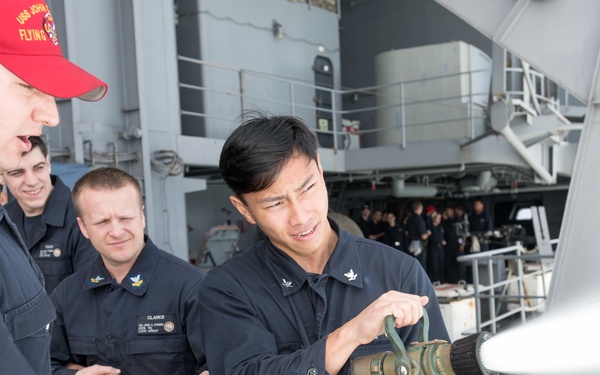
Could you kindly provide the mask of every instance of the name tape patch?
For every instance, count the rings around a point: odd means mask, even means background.
[[[148,334],[170,334],[175,332],[175,320],[173,314],[158,314],[154,315],[137,315],[137,334],[141,335]]]
[[[46,243],[41,246],[39,252],[39,258],[57,258],[61,257],[62,254],[61,245],[59,244]]]

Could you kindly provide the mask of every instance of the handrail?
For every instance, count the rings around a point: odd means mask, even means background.
[[[384,132],[397,129],[402,148],[406,147],[407,138],[415,135],[406,130],[412,127],[433,125],[458,127],[452,129],[452,137],[474,139],[484,130],[485,115],[478,107],[476,102],[488,97],[489,93],[471,91],[474,75],[491,73],[489,69],[478,69],[470,71],[452,73],[358,88],[340,88],[318,86],[311,82],[252,70],[235,68],[204,60],[178,55],[179,60],[230,73],[231,77],[225,80],[221,90],[216,89],[209,84],[197,85],[179,82],[180,89],[201,91],[209,95],[223,95],[233,99],[238,99],[239,103],[231,102],[218,111],[222,111],[229,107],[234,111],[231,117],[233,121],[247,109],[255,108],[279,112],[284,111],[308,120],[316,114],[326,115],[329,127],[321,128],[315,123],[312,129],[317,134],[326,134],[333,139],[333,148],[337,149],[342,136],[348,136],[342,124],[342,119],[370,121],[384,111],[394,111],[386,114],[397,116],[396,125],[357,129],[355,134],[364,135]],[[431,97],[411,97],[410,92],[411,85],[420,85],[443,80],[452,80],[468,87],[465,94]],[[461,109],[460,116],[450,119],[446,116],[436,116],[429,121],[416,121],[405,115],[408,110],[417,106],[431,106],[431,112],[454,108]],[[528,70],[530,86],[541,87],[541,95],[536,92],[506,92],[512,97],[523,97],[527,102],[526,95],[548,106],[558,106],[558,101],[553,98],[544,98],[544,85],[537,84],[546,77],[533,70]],[[372,95],[378,98],[387,98],[387,102],[375,104],[369,100],[349,108],[344,108],[339,103],[350,98],[358,98],[365,95]],[[208,120],[215,118],[226,120],[223,116],[208,115],[187,108],[179,113],[183,116],[191,116]],[[322,93],[330,106],[321,107],[316,105],[315,91]],[[283,95],[269,95],[265,88],[273,84]],[[525,74],[524,69],[507,67],[505,72]],[[445,121],[435,121],[442,117]]]
[[[546,300],[547,296],[546,292],[547,284],[545,279],[548,272],[552,270],[552,266],[545,266],[542,262],[538,262],[540,269],[526,274],[523,271],[524,262],[552,258],[554,255],[528,254],[523,254],[521,245],[518,241],[516,245],[457,257],[458,262],[471,264],[473,276],[473,297],[475,298],[476,320],[475,333],[489,326],[492,333],[497,333],[498,322],[520,313],[522,323],[526,321],[528,313],[540,310],[545,306],[543,302],[533,306],[526,306],[525,301],[531,299]],[[516,263],[516,274],[504,280],[495,280],[493,269],[494,265],[508,260]],[[531,295],[524,291],[524,281],[537,276],[542,277],[543,295]],[[499,315],[500,308],[496,309],[496,300],[502,302],[506,300],[518,300],[518,307]],[[484,264],[487,268],[488,284],[482,285],[481,280],[479,266]],[[489,319],[482,321],[482,300],[487,300],[489,309]],[[517,294],[506,295],[508,286],[517,283],[518,290]],[[558,243],[559,239],[552,239],[549,244],[553,245]],[[499,288],[503,289],[502,294],[496,294]],[[514,253],[516,255],[507,255]]]
[[[326,90],[334,91],[341,94],[354,94],[354,93],[375,90],[392,87],[400,84],[421,83],[425,81],[428,81],[453,77],[463,76],[470,73],[482,73],[489,72],[489,69],[479,69],[463,72],[451,73],[444,75],[433,76],[420,79],[416,79],[390,83],[381,85],[368,86],[363,88],[354,89],[332,89],[315,85],[313,82],[308,82],[293,78],[283,77],[263,72],[251,70],[235,68],[210,62],[205,60],[191,58],[180,55],[177,56],[179,60],[217,68],[236,72],[243,71],[247,74],[252,74],[256,76],[267,78],[270,80],[284,82],[284,83],[291,82],[298,85],[302,85],[309,88],[316,88]]]

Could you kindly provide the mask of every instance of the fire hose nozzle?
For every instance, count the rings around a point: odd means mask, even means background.
[[[406,349],[394,327],[394,316],[387,316],[385,324],[386,334],[396,352],[387,351],[357,358],[352,361],[352,375],[490,375],[494,374],[485,368],[480,359],[480,349],[483,342],[491,337],[490,333],[482,332],[462,338],[451,344],[444,340],[428,340],[427,335],[429,324],[427,313],[424,309],[419,335],[419,342],[414,343]]]

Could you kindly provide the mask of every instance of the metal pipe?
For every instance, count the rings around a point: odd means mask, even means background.
[[[517,256],[520,257],[516,260],[517,264],[518,286],[519,295],[524,295],[526,291],[524,289],[524,283],[523,262],[521,258],[520,259],[522,246],[521,242],[517,241],[516,243],[517,249]],[[525,299],[523,298],[519,298],[520,307],[521,313],[520,313],[522,322],[523,320],[524,322],[526,317],[525,312],[525,305],[524,307]]]
[[[465,171],[465,164],[460,164],[455,167],[441,168],[433,168],[429,169],[425,168],[417,169],[407,169],[399,171],[393,171],[386,173],[379,173],[376,175],[380,178],[389,177],[396,177],[400,175],[408,175],[415,176],[431,174],[461,173]],[[326,181],[341,181],[348,180],[352,181],[355,180],[372,179],[374,175],[371,173],[358,173],[348,172],[348,175],[340,176],[325,176]]]
[[[244,117],[245,109],[245,74],[244,70],[240,70],[239,73],[239,83],[240,101],[241,111],[240,111],[242,118]]]
[[[474,111],[473,107],[472,78],[471,72],[469,70],[468,74],[469,88],[469,94],[470,92],[468,105],[469,117],[469,133],[470,131],[469,138],[474,140],[475,136],[474,121],[473,117],[474,117],[473,111]]]
[[[333,136],[333,148],[334,150],[338,150],[338,125],[336,107],[336,96],[335,96],[333,91],[330,91],[330,97],[332,108],[332,122]]]
[[[401,125],[402,145],[401,144],[402,149],[406,149],[406,136],[405,115],[405,96],[404,83],[400,83],[400,87],[401,115]]]
[[[488,280],[490,280],[490,285],[495,286],[495,283],[493,273],[493,261],[491,257],[488,260],[487,264]],[[495,288],[491,288],[489,289],[491,298],[488,301],[489,310],[490,312],[495,311]],[[497,331],[497,324],[496,326],[497,321],[496,319],[492,319],[492,332],[494,335]]]
[[[482,324],[481,307],[481,299],[480,301],[481,295],[479,289],[480,281],[479,277],[478,260],[477,258],[473,258],[471,262],[472,266],[473,279],[474,293],[476,313],[476,330],[480,332]],[[461,261],[457,259],[461,257],[459,257],[456,259],[460,262]]]
[[[535,86],[531,79],[531,75],[530,66],[526,61],[521,61],[523,69],[523,77],[527,87],[535,109],[538,114],[541,113],[540,107]]]
[[[296,116],[295,105],[294,83],[295,82],[290,82],[289,84],[290,92],[290,98],[291,110],[291,114],[292,116]]]

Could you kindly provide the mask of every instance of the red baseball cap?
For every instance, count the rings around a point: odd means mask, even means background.
[[[108,85],[63,57],[59,43],[55,24],[49,8],[44,0],[2,0],[2,9],[0,13],[0,63],[10,71],[28,84],[42,92],[57,98],[71,98],[76,97],[88,101],[98,101],[107,93]]]

